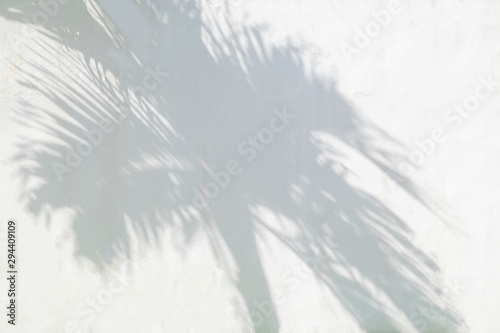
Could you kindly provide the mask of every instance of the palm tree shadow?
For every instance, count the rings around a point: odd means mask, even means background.
[[[397,167],[402,160],[401,146],[387,134],[356,112],[335,88],[335,83],[316,78],[308,69],[304,60],[305,47],[291,42],[279,48],[266,44],[266,26],[233,24],[228,13],[224,23],[203,18],[197,1],[159,2],[123,1],[118,8],[109,0],[99,5],[74,0],[60,8],[57,20],[51,20],[40,32],[46,37],[32,42],[28,49],[40,62],[18,66],[24,77],[18,83],[27,91],[35,92],[51,103],[40,105],[28,98],[21,100],[15,111],[19,123],[29,131],[18,139],[18,155],[13,157],[23,189],[22,198],[32,214],[49,216],[57,210],[70,208],[74,213],[71,226],[77,247],[76,256],[90,259],[97,265],[106,266],[122,255],[130,255],[130,231],[140,234],[149,245],[160,242],[159,234],[167,227],[177,228],[186,239],[186,247],[194,233],[204,230],[209,236],[215,254],[244,298],[242,331],[253,327],[256,332],[277,332],[280,326],[278,309],[273,303],[275,298],[268,283],[257,239],[272,236],[304,262],[315,258],[311,273],[348,309],[359,325],[369,332],[396,332],[406,324],[425,332],[457,331],[464,324],[461,315],[442,296],[438,264],[414,245],[410,227],[378,199],[351,181],[354,172],[348,165],[348,151],[354,151],[421,203],[429,205],[428,198],[398,172]],[[237,151],[240,144],[267,126],[275,111],[285,109],[296,118],[263,149],[255,148],[256,158],[249,161]],[[234,158],[244,170],[201,210],[193,203],[194,189],[206,184]],[[26,7],[13,3],[2,6],[0,15],[17,21]],[[80,64],[81,71],[67,70],[57,58]],[[91,152],[67,159],[71,152],[82,148],[85,140]],[[231,267],[231,260],[237,265],[237,274]],[[170,72],[159,79],[157,72]],[[422,308],[433,315],[422,315]]]

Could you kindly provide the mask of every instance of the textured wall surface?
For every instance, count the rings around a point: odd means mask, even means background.
[[[0,259],[0,332],[66,333],[331,332],[468,332],[489,333],[500,332],[499,242],[500,154],[500,3],[496,1],[422,0],[361,1],[327,0],[48,0],[34,1],[2,0],[0,4]],[[8,324],[7,224],[10,219],[16,222],[16,326]]]

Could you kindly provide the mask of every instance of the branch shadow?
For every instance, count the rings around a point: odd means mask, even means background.
[[[307,69],[305,45],[291,41],[278,48],[265,42],[268,27],[231,22],[230,6],[226,5],[224,20],[202,19],[202,9],[196,1],[122,1],[119,7],[111,1],[89,2],[74,0],[60,6],[59,12],[37,31],[44,37],[31,40],[25,52],[40,62],[20,65],[20,85],[26,94],[15,107],[15,117],[26,132],[19,136],[17,154],[11,161],[17,165],[23,199],[30,212],[49,221],[55,210],[69,208],[74,212],[71,224],[77,248],[75,256],[87,258],[100,267],[110,265],[117,257],[130,255],[130,228],[150,245],[161,242],[158,235],[167,227],[176,228],[188,245],[194,234],[203,231],[210,236],[213,250],[246,302],[240,310],[243,331],[278,332],[280,324],[275,297],[268,283],[257,240],[273,237],[307,264],[314,277],[337,298],[366,332],[398,332],[405,323],[422,332],[457,332],[465,324],[459,312],[443,296],[439,267],[434,260],[415,245],[411,228],[384,203],[351,180],[357,176],[348,163],[353,152],[424,206],[432,207],[432,202],[398,171],[404,147],[356,111],[336,89],[335,82],[317,78]],[[213,198],[205,197],[206,208],[197,207],[193,190],[212,181],[229,160],[237,160],[243,171]],[[267,127],[277,111],[295,116],[281,133],[274,133],[268,144],[251,146],[247,140]],[[40,9],[33,5],[7,1],[0,6],[0,15],[7,19],[20,21]],[[231,272],[231,259],[236,263],[238,274]],[[37,95],[50,101],[39,105]],[[262,312],[263,301],[269,310]]]

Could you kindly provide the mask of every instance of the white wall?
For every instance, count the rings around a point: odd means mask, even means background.
[[[339,332],[495,332],[500,329],[498,255],[500,178],[497,171],[500,86],[484,82],[500,80],[500,4],[492,1],[247,1],[75,0],[31,2],[8,0],[0,3],[1,59],[0,85],[1,221],[17,221],[19,266],[16,327],[7,324],[5,313],[0,324],[2,332]],[[210,182],[214,194],[202,208],[195,191]],[[0,298],[7,305],[7,282],[2,278]],[[6,253],[6,226],[0,230],[0,244]],[[361,29],[373,36],[360,36]]]

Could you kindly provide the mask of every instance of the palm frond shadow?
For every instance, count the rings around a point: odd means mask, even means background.
[[[338,298],[363,328],[371,332],[379,330],[397,331],[402,321],[422,330],[418,308],[432,309],[434,316],[426,321],[426,329],[433,332],[456,331],[464,324],[461,315],[442,296],[438,264],[414,244],[410,227],[377,198],[350,182],[355,172],[348,167],[346,151],[353,151],[425,206],[431,207],[432,203],[417,187],[400,174],[397,167],[403,158],[401,145],[355,110],[336,90],[335,83],[314,77],[306,68],[304,58],[305,46],[291,42],[279,48],[268,45],[265,40],[266,26],[232,25],[229,14],[224,26],[202,19],[197,2],[125,1],[116,6],[74,0],[62,7],[57,20],[51,20],[40,32],[44,37],[31,41],[29,51],[41,62],[18,68],[25,74],[20,82],[24,89],[47,99],[51,104],[37,105],[36,98],[24,98],[14,111],[19,124],[29,130],[19,138],[18,155],[13,157],[23,189],[22,198],[32,214],[49,216],[58,209],[71,208],[75,213],[72,222],[78,256],[88,258],[98,265],[107,265],[119,256],[130,253],[129,227],[144,236],[145,241],[154,245],[163,229],[175,226],[185,238],[188,247],[191,235],[204,229],[211,238],[214,252],[224,265],[228,255],[222,248],[227,248],[238,269],[238,274],[232,277],[246,303],[242,318],[259,311],[255,303],[273,299],[257,244],[257,237],[274,238],[305,262],[310,258],[321,258],[312,269],[314,276]],[[275,109],[284,109],[297,116],[295,120],[248,164],[237,152],[238,144],[267,125]],[[244,170],[202,211],[193,206],[193,189],[205,183],[231,159],[239,159]],[[54,166],[100,125],[102,119],[112,119],[114,127],[81,163],[59,181]],[[155,89],[145,90],[139,99],[133,91],[156,64],[170,74]],[[280,325],[276,310],[253,326],[257,332],[277,332]],[[6,2],[0,9],[5,18],[18,20],[26,6]],[[67,70],[61,59],[80,64],[81,71]]]

